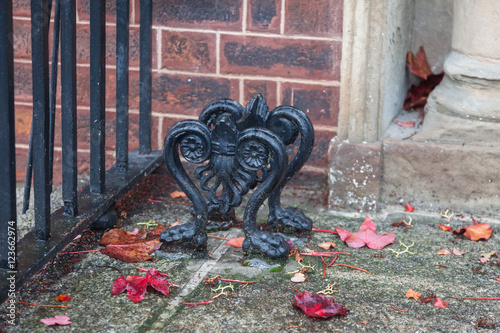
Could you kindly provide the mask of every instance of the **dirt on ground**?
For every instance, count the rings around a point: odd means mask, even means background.
[[[97,244],[104,231],[87,230],[39,273],[17,295],[18,301],[32,304],[16,303],[16,326],[6,325],[6,304],[0,306],[0,332],[44,332],[51,330],[62,332],[142,332],[151,331],[174,332],[460,332],[494,331],[500,328],[500,258],[492,253],[500,254],[500,223],[496,220],[456,214],[448,220],[438,212],[405,212],[405,206],[396,206],[382,213],[370,215],[379,233],[394,232],[396,240],[382,249],[351,248],[335,234],[317,231],[288,235],[299,251],[306,254],[313,251],[349,253],[322,257],[302,255],[303,262],[296,261],[294,256],[280,260],[273,260],[256,253],[243,253],[241,249],[225,245],[226,240],[210,236],[208,246],[209,258],[197,259],[185,252],[156,251],[152,260],[140,263],[127,263],[90,250],[103,248]],[[189,202],[182,198],[171,198],[169,194],[178,189],[167,173],[159,172],[151,176],[116,204],[119,228],[131,231],[149,220],[169,226],[178,220],[181,224],[190,220]],[[333,231],[338,227],[353,232],[358,230],[365,217],[361,214],[329,211],[324,205],[326,194],[324,187],[293,183],[284,193],[283,203],[302,210],[313,220],[315,228]],[[151,287],[141,303],[133,303],[125,293],[111,296],[111,289],[115,280],[122,276],[145,274],[135,268],[154,268],[167,274],[171,284],[169,298]],[[320,292],[349,310],[347,316],[336,315],[328,319],[311,318],[293,304],[295,295],[307,290],[312,294]],[[453,231],[476,223],[489,223],[494,232],[488,240],[473,241],[462,235],[443,230],[439,224],[450,226]],[[39,319],[66,314],[72,323],[66,326],[46,326]],[[244,236],[241,228],[214,231],[211,235],[228,239]],[[308,278],[300,284],[290,280],[300,270]],[[334,242],[336,246],[326,251],[318,247],[321,242]],[[266,223],[267,207],[262,207],[258,222]],[[421,294],[419,300],[405,296],[410,289]],[[60,294],[72,296],[66,303],[54,300]],[[434,305],[438,297],[448,304],[443,308]],[[243,207],[236,211],[236,221],[241,220]],[[206,280],[218,276],[223,279],[240,281]],[[437,252],[446,249],[453,253],[441,255]],[[478,258],[489,256],[489,260],[483,263]],[[38,306],[33,305],[56,305],[65,307]]]

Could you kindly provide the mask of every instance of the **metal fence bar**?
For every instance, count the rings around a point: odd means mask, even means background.
[[[116,164],[118,169],[122,171],[127,171],[128,165],[128,106],[129,82],[129,0],[116,0],[116,16],[117,20],[116,25]]]
[[[58,58],[59,53],[60,25],[61,21],[60,20],[61,15],[60,10],[60,0],[55,0],[53,31],[52,55],[50,81],[50,91],[49,108],[50,112],[49,121],[49,174],[50,187],[52,191],[53,175],[54,148],[55,126],[55,111],[57,87]],[[48,3],[51,4],[52,0]]]
[[[0,268],[15,270],[17,264],[15,257],[12,253],[16,253],[17,238],[16,199],[16,190],[15,141],[14,106],[13,54],[12,5],[12,0],[0,0],[0,125],[2,128],[0,134],[0,175]]]
[[[105,69],[105,0],[91,0],[90,3],[90,128],[90,142],[91,146],[90,153],[90,189],[92,193],[103,193],[105,190]]]
[[[65,213],[72,215],[76,215],[78,211],[77,202],[77,176],[78,172],[77,159],[77,110],[76,97],[77,93],[76,84],[76,5],[74,0],[61,0],[61,97],[62,110],[61,112],[62,142],[62,194],[65,207]]]
[[[151,87],[152,83],[151,70],[151,48],[152,6],[152,0],[141,0],[140,3],[140,114],[139,135],[140,139],[139,146],[140,153],[146,154],[151,151]]]
[[[33,158],[34,180],[35,214],[35,238],[44,240],[48,239],[50,235],[50,190],[48,157],[49,145],[49,81],[48,58],[48,33],[49,23],[48,0],[31,0],[32,66],[33,88]]]

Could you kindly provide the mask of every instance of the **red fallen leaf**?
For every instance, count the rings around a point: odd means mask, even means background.
[[[461,256],[465,254],[465,252],[459,250],[454,247],[453,250],[453,254],[456,256]]]
[[[324,295],[313,294],[312,296],[307,290],[295,296],[293,306],[298,307],[303,310],[308,317],[321,318],[327,318],[331,317],[335,315],[341,315],[346,316],[350,310],[346,309],[342,305],[334,303],[334,298],[327,299]]]
[[[395,235],[392,231],[388,233],[376,234],[376,227],[374,222],[366,215],[366,219],[360,227],[359,231],[355,233],[352,233],[346,230],[340,228],[336,228],[340,237],[349,247],[354,248],[359,248],[365,246],[365,245],[371,249],[379,250],[383,248],[389,244],[394,243],[395,239]]]
[[[407,53],[406,63],[408,68],[410,72],[425,80],[432,74],[432,72],[426,58],[426,55],[423,47],[421,46],[418,51],[416,57],[415,57],[411,51]]]
[[[415,121],[404,121],[394,120],[397,125],[403,127],[407,128],[411,128],[415,127]]]
[[[448,255],[452,253],[447,249],[445,249],[443,250],[437,251],[437,254],[440,255]]]
[[[224,243],[224,245],[229,245],[238,248],[242,248],[243,242],[245,238],[246,237],[233,237],[233,238],[228,241],[229,242]]]
[[[71,319],[67,316],[56,316],[54,317],[40,319],[41,322],[49,326],[56,325],[68,325],[72,323],[72,322],[68,320]]]
[[[157,239],[151,239],[147,240],[143,240],[132,244],[114,244],[108,245],[105,249],[101,250],[102,253],[107,255],[112,258],[118,259],[123,261],[131,263],[147,261],[147,260],[152,259],[150,255],[161,247],[161,242]]]
[[[408,212],[414,212],[415,210],[415,208],[408,203],[406,203],[405,206],[405,211]]]
[[[440,298],[435,298],[434,302],[434,306],[442,308],[446,308],[448,305],[448,303],[444,301]]]
[[[128,232],[124,230],[116,228],[110,230],[105,233],[99,242],[100,245],[106,246],[112,244],[131,244],[141,240],[145,239],[147,235],[146,226],[142,226],[141,230],[135,229],[134,232]]]
[[[428,76],[427,80],[422,81],[419,85],[412,85],[408,91],[404,102],[403,107],[405,110],[416,109],[420,109],[424,107],[427,101],[428,96],[434,89],[440,83],[444,76],[444,72],[438,74],[433,74]]]
[[[144,298],[148,284],[168,297],[169,293],[170,282],[157,270],[151,267],[147,272],[145,277],[141,275],[130,275],[125,279],[122,275],[120,278],[116,279],[112,287],[111,296],[122,293],[123,291],[127,290],[127,296],[135,303],[141,302]]]
[[[493,231],[494,230],[490,228],[490,224],[486,223],[482,223],[480,224],[475,224],[461,229],[457,229],[452,233],[457,234],[462,234],[473,241],[476,241],[481,239],[488,240],[490,237]]]
[[[73,298],[70,296],[64,295],[66,294],[62,294],[58,296],[54,299],[57,301],[61,301],[66,302]]]
[[[439,224],[440,228],[444,231],[452,231],[452,228],[451,227],[447,225],[442,225],[440,222]]]

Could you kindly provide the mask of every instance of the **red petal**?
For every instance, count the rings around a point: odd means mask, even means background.
[[[125,280],[124,276],[119,277],[121,278],[116,279],[112,287],[112,290],[111,295],[116,295],[122,293],[126,288],[128,284],[129,283]]]
[[[245,238],[246,237],[235,237],[231,239],[227,242],[223,244],[228,245],[238,248],[242,248],[243,242]]]
[[[170,284],[168,280],[163,276],[160,275],[156,269],[152,268],[151,268],[146,275],[147,282],[151,284],[151,286],[162,293],[168,297],[169,295],[169,288]]]
[[[436,298],[434,302],[434,306],[442,308],[446,308],[448,305],[448,303],[444,301],[440,298]]]
[[[405,211],[408,212],[414,212],[415,210],[414,206],[413,208],[409,203],[406,203],[405,207]]]
[[[308,317],[323,318],[327,318],[331,317],[335,315],[341,315],[346,316],[350,310],[346,309],[342,305],[334,303],[334,299],[329,299],[322,295],[315,294],[311,295],[307,290],[302,293],[295,295],[293,305],[298,307],[302,309]]]
[[[64,295],[66,294],[62,294],[58,296],[54,299],[57,301],[64,301],[64,302],[68,301],[73,298],[70,296]]]
[[[127,296],[135,303],[141,302],[144,298],[146,291],[147,286],[147,282],[148,282],[146,277],[134,280],[128,284],[126,288],[127,290]]]
[[[443,225],[440,223],[439,224],[440,228],[444,231],[450,231],[453,229],[449,226]]]

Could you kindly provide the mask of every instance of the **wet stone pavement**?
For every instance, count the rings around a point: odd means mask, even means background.
[[[47,276],[48,267],[32,280],[44,288],[26,287],[18,294],[18,300],[35,304],[64,305],[72,308],[41,307],[17,304],[17,326],[6,326],[0,320],[0,331],[13,332],[145,332],[149,331],[174,332],[468,332],[500,330],[500,300],[459,299],[454,297],[500,297],[500,263],[500,257],[492,257],[489,263],[481,263],[478,259],[482,253],[495,251],[500,254],[500,222],[483,216],[481,222],[489,222],[495,231],[488,241],[474,241],[442,230],[437,223],[450,224],[454,230],[473,223],[469,215],[447,221],[436,212],[405,213],[403,206],[395,206],[381,213],[370,215],[379,233],[393,231],[396,236],[395,242],[381,250],[351,249],[334,234],[314,232],[292,239],[303,253],[309,250],[307,244],[317,251],[324,251],[315,245],[324,242],[334,242],[338,245],[329,251],[347,252],[351,255],[339,255],[335,263],[359,267],[364,271],[341,265],[324,269],[320,257],[305,257],[304,264],[313,267],[304,283],[294,283],[289,280],[301,266],[291,257],[286,260],[271,260],[256,254],[244,255],[240,249],[225,245],[222,239],[209,237],[209,259],[195,259],[185,253],[158,251],[153,255],[154,261],[133,264],[111,258],[99,252],[73,255],[72,260],[60,255],[50,265],[64,268],[67,261],[73,261],[65,274]],[[150,220],[169,225],[178,220],[183,224],[190,218],[189,207],[182,198],[172,199],[166,194],[177,189],[168,179],[162,184],[163,175],[153,181],[159,188],[146,195],[141,187],[120,204],[133,210],[117,206],[121,218],[121,228],[129,231]],[[297,185],[286,191],[284,201],[293,202],[314,220],[314,228],[333,230],[338,227],[355,232],[364,220],[364,215],[329,211],[323,205],[325,192],[318,188],[313,189]],[[169,298],[150,288],[141,303],[135,304],[124,294],[111,296],[112,283],[121,276],[143,274],[135,268],[154,268],[169,275],[169,282],[180,286],[171,288]],[[336,316],[329,319],[308,318],[300,308],[292,306],[297,291],[319,292],[334,283],[335,292],[330,296],[350,311],[347,316]],[[255,282],[246,284],[234,283],[234,290],[226,289],[228,295],[222,295],[202,279],[218,275],[225,279]],[[433,302],[423,303],[405,296],[410,287],[424,296],[439,297],[450,304],[445,308],[436,307]],[[39,321],[54,315],[68,315],[72,324],[67,326],[49,327]],[[93,230],[81,238],[89,241],[83,249],[100,248],[95,241],[103,234]],[[244,236],[240,228],[211,233],[219,237],[230,238]],[[412,228],[391,226],[408,216],[412,217]],[[441,249],[465,251],[462,256],[437,254]],[[62,293],[73,297],[67,302],[59,302],[54,299]],[[265,222],[267,207],[262,207],[259,222]],[[6,303],[0,306],[0,316],[4,321]],[[400,243],[413,246],[398,256],[392,250],[401,252],[406,248]],[[212,301],[205,305],[187,305],[183,302],[199,303]],[[220,286],[228,286],[229,282],[221,282]],[[325,258],[327,264],[333,259]],[[241,219],[241,210],[236,216]]]

